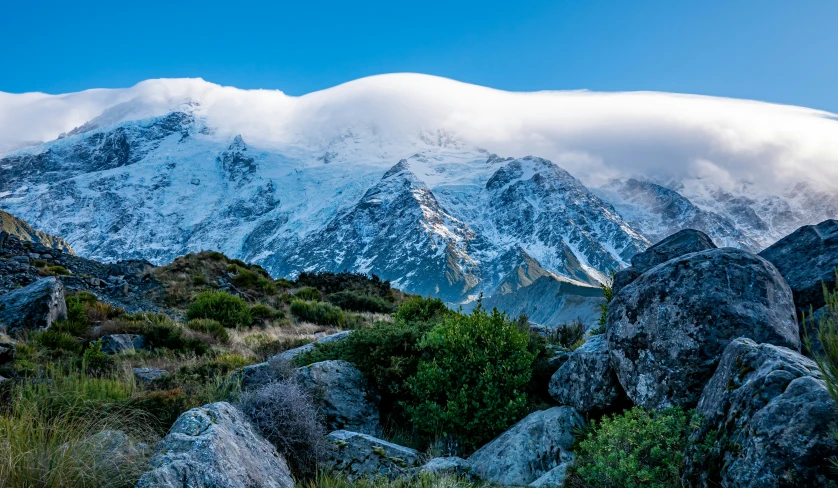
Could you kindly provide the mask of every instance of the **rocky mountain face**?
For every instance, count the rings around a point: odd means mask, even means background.
[[[0,210],[0,232],[15,236],[22,241],[38,244],[65,252],[71,254],[75,254],[70,245],[62,238],[50,235],[32,228],[28,223],[6,212]]]

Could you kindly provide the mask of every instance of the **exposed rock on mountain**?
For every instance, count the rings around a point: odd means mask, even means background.
[[[716,371],[704,389],[696,411],[702,422],[690,439],[696,443],[688,456],[683,478],[686,486],[702,487],[713,486],[749,487],[782,486],[816,487],[827,486],[827,478],[833,479],[834,475],[827,460],[838,454],[838,443],[833,434],[838,425],[838,411],[822,380],[816,364],[792,350],[743,338],[732,341],[726,348]]]
[[[574,458],[570,449],[574,440],[574,430],[584,426],[584,420],[573,408],[564,406],[536,412],[531,414],[489,443],[482,447],[468,458],[473,473],[488,482],[502,485],[517,486],[527,485],[559,466],[570,466]]]
[[[285,461],[272,445],[259,435],[244,415],[229,403],[219,402],[190,410],[182,414],[175,423],[166,437],[156,448],[156,453],[150,462],[150,468],[137,483],[137,488],[180,488],[184,486],[207,487],[212,486],[282,488],[294,488],[294,482]]]
[[[71,254],[75,254],[71,247],[64,239],[50,235],[34,229],[26,222],[6,212],[0,210],[0,231],[15,236],[22,241],[35,243]]]
[[[617,376],[629,397],[635,404],[650,408],[662,408],[675,405],[689,407],[696,404],[703,386],[712,375],[716,364],[724,349],[731,340],[742,336],[799,350],[800,342],[791,291],[774,266],[762,258],[741,250],[726,248],[688,254],[668,261],[648,271],[617,293],[609,305],[606,330],[608,346]]]
[[[22,288],[0,295],[0,330],[9,334],[46,329],[59,320],[67,320],[67,310],[63,284],[52,277],[42,279]]]

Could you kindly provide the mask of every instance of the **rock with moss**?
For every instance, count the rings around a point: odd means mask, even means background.
[[[800,340],[791,291],[772,263],[748,252],[730,248],[725,248],[687,254],[654,267],[615,295],[608,309],[606,335],[612,365],[621,384],[629,397],[636,405],[658,409],[673,406],[694,407],[705,384],[709,380],[724,349],[734,338],[743,337],[800,350]]]
[[[136,488],[207,488],[232,487],[293,488],[294,483],[285,460],[270,443],[260,436],[242,412],[226,402],[218,402],[187,411],[179,417],[164,440],[160,442],[150,462],[150,468],[137,483]]]
[[[696,409],[697,428],[691,435],[683,477],[684,486],[691,487],[725,486],[742,488],[773,487],[825,487],[836,475],[827,459],[838,455],[838,445],[834,433],[838,427],[838,407],[829,394],[815,363],[793,350],[768,344],[759,344],[749,339],[741,338],[733,341],[726,348],[716,371],[706,386]]]
[[[421,457],[419,452],[413,449],[391,443],[366,434],[344,430],[340,430],[330,433],[326,439],[330,447],[330,451],[327,467],[344,475],[351,480],[355,480],[366,477],[370,478],[385,477],[391,479],[408,476],[420,463]]]
[[[495,439],[479,449],[468,458],[473,474],[490,483],[508,486],[522,486],[532,483],[557,467],[570,463],[573,459],[571,448],[575,439],[574,431],[584,426],[585,422],[579,413],[572,407],[562,406],[532,413]]]
[[[39,280],[29,285],[0,296],[0,328],[11,335],[28,330],[41,330],[46,329],[56,322],[67,319],[67,309],[64,288],[60,281],[53,277],[47,277]]]
[[[585,343],[570,354],[568,358],[552,376],[549,386],[549,394],[561,405],[570,405],[580,412],[586,412],[594,410],[609,410],[612,406],[626,402],[625,394],[610,363],[610,356],[604,334],[589,336]]]
[[[349,430],[371,435],[379,435],[381,431],[379,409],[378,405],[379,399],[361,372],[350,362],[339,360],[331,360],[316,363],[296,370],[296,378],[299,383],[310,391],[325,417],[327,426],[331,430]]]

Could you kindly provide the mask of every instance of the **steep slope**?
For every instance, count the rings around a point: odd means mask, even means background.
[[[29,242],[41,245],[50,248],[62,251],[69,254],[74,255],[75,253],[69,244],[62,238],[54,236],[48,234],[34,229],[26,222],[6,212],[0,210],[0,231],[16,237],[24,242]]]

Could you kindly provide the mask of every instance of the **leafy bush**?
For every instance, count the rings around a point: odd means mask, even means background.
[[[391,313],[395,307],[392,304],[379,297],[362,294],[351,291],[343,291],[332,294],[328,296],[328,301],[344,310],[349,310],[359,312],[386,313]]]
[[[433,359],[420,361],[416,375],[408,380],[409,389],[420,402],[407,406],[407,412],[416,428],[427,434],[453,438],[467,450],[474,449],[501,432],[523,416],[527,410],[526,388],[532,373],[533,354],[527,350],[529,341],[528,333],[522,330],[504,314],[494,310],[490,313],[479,307],[469,315],[451,314],[424,336],[419,346],[432,355]]]
[[[229,343],[230,339],[227,329],[218,321],[211,319],[194,319],[186,322],[186,327],[192,330],[211,336],[220,343],[225,344]]]
[[[243,299],[223,291],[207,291],[199,294],[195,300],[189,307],[187,313],[187,319],[209,319],[216,320],[224,326],[230,328],[234,328],[238,326],[249,326],[252,321],[249,308]]]
[[[257,304],[250,308],[250,312],[251,316],[254,321],[261,321],[270,320],[277,317],[281,315],[282,313],[276,310],[271,307],[261,304]]]
[[[49,272],[55,275],[68,275],[71,273],[64,267],[59,265],[55,265],[53,266],[49,266],[45,269]]]
[[[312,287],[302,287],[295,293],[295,297],[301,300],[308,301],[320,301],[322,298],[320,291]]]
[[[604,333],[607,320],[608,306],[613,298],[613,291],[612,286],[613,282],[613,278],[616,272],[612,270],[609,280],[605,283],[601,283],[600,286],[603,292],[606,302],[599,305],[601,313],[598,322],[598,330],[593,333]]]
[[[297,478],[311,478],[315,476],[318,464],[326,450],[325,436],[327,432],[321,415],[308,392],[293,379],[287,379],[272,383],[252,393],[244,393],[239,403],[241,409],[259,429],[264,437],[273,444],[286,459]]]
[[[276,287],[270,279],[248,269],[237,268],[239,272],[232,278],[232,282],[238,287],[246,289],[255,289],[270,294],[276,293]]]
[[[313,287],[328,295],[343,291],[353,291],[372,296],[377,296],[389,301],[392,300],[392,293],[389,281],[382,281],[378,276],[374,275],[368,276],[363,274],[346,272],[334,273],[327,272],[321,273],[310,273],[302,272],[297,279],[298,286]]]
[[[114,365],[114,361],[112,357],[101,350],[102,343],[101,339],[92,343],[83,353],[83,369],[88,375],[95,376],[102,376],[111,371]]]
[[[658,411],[647,411],[637,406],[620,415],[603,417],[599,422],[593,422],[588,432],[584,434],[576,449],[577,461],[571,472],[569,486],[613,488],[664,488],[680,486],[679,476],[683,461],[683,451],[686,446],[691,415],[676,407]]]
[[[831,291],[824,284],[823,289],[825,300],[825,307],[817,321],[812,313],[803,317],[804,343],[808,351],[812,354],[817,365],[824,378],[827,389],[834,400],[838,403],[838,289]],[[817,330],[816,343],[811,338],[808,330]],[[834,458],[830,460],[834,468],[838,469],[838,459]],[[838,431],[833,432],[838,439]],[[838,270],[836,270],[836,278],[838,278]]]
[[[165,348],[175,352],[192,353],[199,355],[206,354],[209,350],[209,346],[196,337],[185,337],[183,328],[173,324],[164,322],[148,324],[143,328],[143,334],[147,342],[153,348]]]
[[[407,324],[417,322],[427,322],[441,319],[452,313],[444,303],[439,298],[424,298],[420,296],[414,296],[407,299],[400,304],[394,315],[394,319]]]
[[[341,309],[325,302],[309,302],[301,300],[295,298],[291,300],[290,310],[292,314],[299,319],[321,325],[341,326],[344,322],[345,318]]]
[[[35,343],[44,348],[54,351],[64,351],[76,354],[80,352],[81,344],[70,333],[56,329],[51,328],[43,331],[34,333],[32,337]]]
[[[585,329],[584,325],[581,321],[577,320],[570,323],[560,325],[546,333],[544,337],[549,344],[557,345],[573,350],[584,343]]]

